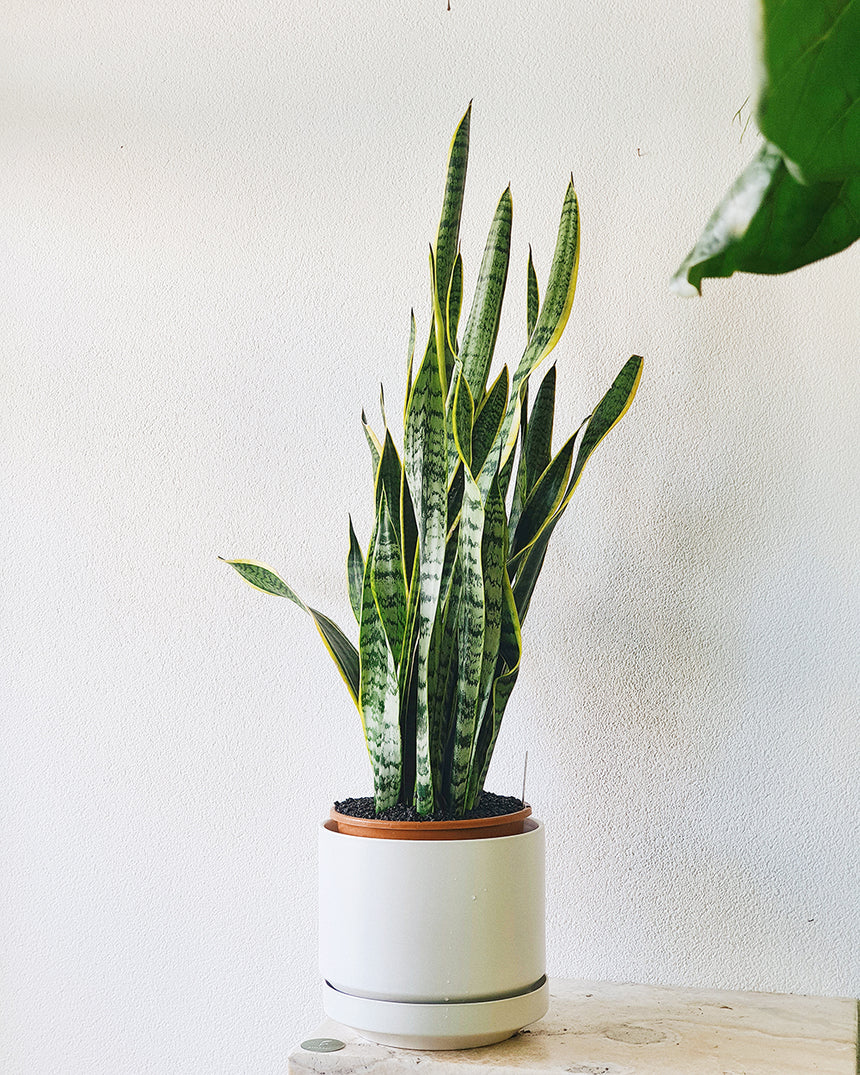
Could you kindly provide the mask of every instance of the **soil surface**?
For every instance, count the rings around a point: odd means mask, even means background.
[[[398,804],[376,815],[374,808],[374,801],[372,796],[356,798],[348,798],[334,803],[335,809],[342,814],[359,818],[374,818],[380,820],[421,822],[426,821],[457,820],[451,811],[437,811],[431,814],[419,815],[412,805]],[[521,799],[511,796],[503,796],[488,792],[482,792],[475,808],[464,815],[466,819],[495,817],[516,812],[522,809],[524,805]]]

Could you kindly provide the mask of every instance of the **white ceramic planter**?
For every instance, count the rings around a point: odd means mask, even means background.
[[[320,830],[320,966],[325,983],[325,1013],[379,1043],[424,1049],[466,1048],[502,1040],[545,1014],[548,1004],[545,964],[544,830],[541,822],[528,818],[524,832],[513,836],[458,840],[394,840],[350,836],[337,832],[329,821]]]

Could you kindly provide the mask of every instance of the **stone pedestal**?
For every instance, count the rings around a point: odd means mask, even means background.
[[[492,1046],[455,1052],[418,1052],[371,1044],[332,1020],[321,1025],[305,1039],[323,1039],[323,1047],[345,1043],[338,1051],[320,1052],[298,1046],[289,1056],[290,1075],[411,1075],[418,1066],[428,1075],[501,1075],[505,1071],[552,1075],[858,1075],[858,1001],[848,999],[552,980],[550,1009],[546,1017],[507,1041]]]

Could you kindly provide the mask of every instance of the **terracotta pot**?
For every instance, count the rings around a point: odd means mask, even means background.
[[[409,840],[455,840],[489,838],[514,835],[524,831],[525,819],[531,815],[531,807],[526,804],[520,811],[495,817],[434,821],[387,821],[374,818],[359,818],[339,813],[333,806],[330,812],[330,818],[334,823],[337,831],[346,835],[384,839]]]

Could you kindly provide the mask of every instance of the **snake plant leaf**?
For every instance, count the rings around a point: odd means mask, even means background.
[[[361,420],[365,435],[371,454],[372,467],[375,480],[381,454],[382,454],[382,445],[379,439],[370,426],[366,417],[365,411],[362,409],[361,416]]]
[[[400,546],[388,506],[387,496],[383,495],[380,507],[377,534],[370,571],[371,588],[390,648],[394,658],[395,666],[400,666],[406,626],[407,594]]]
[[[398,669],[398,688],[401,699],[401,703],[405,702],[408,691],[408,682],[413,670],[417,640],[419,596],[419,587],[416,585],[407,592],[407,600],[404,639],[400,663]],[[418,550],[416,545],[411,574],[417,578],[418,558]]]
[[[642,357],[633,355],[626,363],[590,417],[578,449],[570,480],[562,499],[516,566],[516,578],[513,584],[513,592],[520,623],[524,622],[536,582],[542,566],[549,540],[556,525],[570,500],[579,481],[584,467],[597,445],[624,415],[632,402],[641,379]]]
[[[529,377],[549,355],[559,340],[568,320],[574,296],[579,262],[580,238],[578,203],[571,178],[565,196],[549,278],[538,318],[525,351],[511,381],[510,399],[500,433],[502,441],[501,466],[505,464],[517,444],[521,419],[522,389]]]
[[[469,783],[467,808],[472,808],[476,805],[485,781],[505,710],[519,673],[522,648],[521,629],[513,594],[506,574],[504,574],[501,628],[497,674],[493,684],[490,704],[479,732]]]
[[[854,0],[762,0],[762,84],[759,91],[758,124],[765,137],[780,148],[803,183],[841,181],[860,172],[860,5]]]
[[[525,447],[527,439],[529,419],[528,390],[528,381],[524,381],[521,391],[521,399],[519,448],[516,475],[510,513],[509,524],[511,531],[515,531],[526,497],[526,470]],[[505,484],[504,492],[507,496],[507,485]],[[509,457],[513,460],[514,454]]]
[[[445,318],[447,347],[453,357],[458,354],[457,334],[463,299],[463,262],[460,253],[458,252],[453,269],[446,302],[446,314]]]
[[[407,356],[407,364],[406,387],[404,399],[404,423],[412,386],[413,366],[416,337],[416,326],[414,313],[414,309],[410,311],[410,332]]]
[[[453,438],[459,458],[467,469],[471,467],[472,447],[472,429],[474,418],[474,402],[466,379],[461,368],[456,382],[452,413],[452,426]]]
[[[413,576],[413,566],[415,562],[418,540],[418,533],[413,504],[404,467],[401,467],[399,502],[400,528],[400,538],[405,578],[407,586],[411,588]]]
[[[470,763],[474,746],[478,697],[481,679],[485,627],[484,584],[481,559],[484,516],[483,500],[477,484],[471,474],[466,471],[464,494],[459,532],[458,557],[460,588],[456,625],[458,657],[455,722],[451,781],[451,806],[460,817],[465,811]]]
[[[445,542],[450,541],[452,534],[456,532],[459,522],[459,515],[462,502],[463,490],[463,464],[459,462],[453,478],[450,482],[447,499],[447,509],[448,531]]]
[[[397,450],[390,432],[386,428],[386,434],[375,480],[375,511],[379,515],[382,498],[386,498],[388,505],[396,505],[398,509],[392,519],[398,542],[401,540],[399,507],[401,494],[402,466]]]
[[[357,622],[360,622],[361,605],[363,590],[364,568],[365,570],[364,559],[350,516],[349,521],[349,548],[347,558],[347,574],[349,599]]]
[[[680,295],[701,294],[701,283],[704,278],[730,277],[736,271],[764,274],[785,273],[840,251],[860,237],[860,173],[839,182],[818,182],[803,186],[792,176],[780,151],[766,143],[731,188],[710,219],[695,246],[672,278],[671,288]]]
[[[509,575],[513,577],[527,550],[534,542],[555,513],[565,495],[570,474],[575,446],[578,434],[574,433],[562,447],[538,481],[527,499],[513,535],[508,566]]]
[[[468,158],[471,107],[471,103],[454,133],[449,152],[445,189],[442,209],[435,247],[434,300],[444,310],[459,245],[459,233]]]
[[[526,496],[530,494],[538,480],[550,464],[552,456],[551,452],[556,386],[556,366],[552,365],[542,381],[529,417],[527,433],[524,443],[524,453],[526,476]]]
[[[476,412],[472,432],[472,473],[478,472],[482,469],[489,451],[497,436],[506,409],[509,381],[507,366],[504,366],[492,386],[485,394]]]
[[[255,588],[264,592],[291,600],[311,616],[328,651],[335,663],[357,707],[361,710],[359,702],[359,655],[355,648],[333,621],[321,613],[304,604],[291,588],[267,565],[251,560],[228,560],[218,557],[224,562],[232,566],[243,579]]]
[[[492,482],[485,506],[481,556],[482,572],[484,584],[484,617],[485,621],[481,673],[476,709],[476,725],[479,734],[491,697],[494,675],[498,662],[508,547],[508,535],[504,504],[497,479]],[[470,778],[475,766],[475,748],[469,763]]]
[[[509,186],[502,195],[496,209],[484,250],[475,292],[464,332],[460,355],[463,362],[464,372],[474,399],[479,402],[483,396],[497,338],[503,299],[509,266],[512,220],[512,198]]]
[[[539,298],[539,288],[536,273],[533,262],[532,250],[530,245],[527,272],[527,339],[531,339],[537,321],[540,303]]]
[[[433,811],[433,780],[430,762],[430,703],[428,691],[428,666],[431,634],[435,619],[445,555],[447,492],[447,467],[444,398],[437,356],[429,347],[412,387],[405,429],[404,463],[419,529],[419,640],[417,658],[416,758],[415,803],[418,813],[425,814]]]
[[[397,803],[400,789],[401,746],[400,741],[400,705],[394,656],[388,643],[384,627],[372,588],[373,567],[379,530],[378,524],[368,550],[364,580],[359,631],[360,681],[359,699],[366,739],[372,762],[375,806],[377,813]]]

